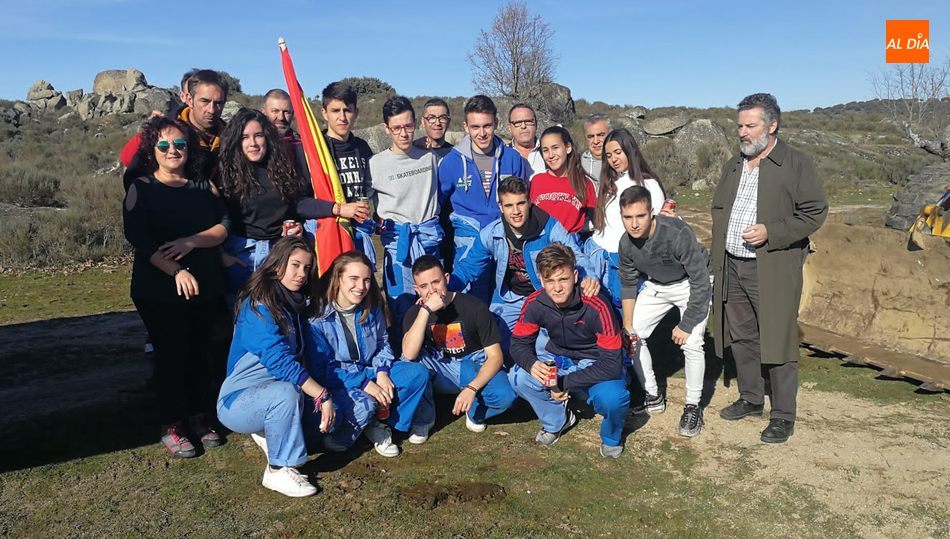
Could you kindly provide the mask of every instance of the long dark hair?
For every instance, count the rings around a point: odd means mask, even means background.
[[[238,295],[235,310],[235,320],[244,301],[249,299],[258,315],[262,316],[256,304],[264,306],[274,319],[278,326],[285,335],[290,332],[291,324],[287,316],[287,310],[282,304],[278,288],[283,286],[280,282],[285,272],[291,255],[295,250],[303,250],[315,257],[307,276],[307,281],[300,291],[308,301],[308,307],[305,314],[308,318],[313,311],[316,275],[316,260],[312,247],[301,238],[296,236],[287,236],[276,242],[263,263],[249,278]]]
[[[315,295],[317,304],[316,312],[321,313],[336,299],[340,288],[340,278],[348,263],[362,263],[370,270],[370,288],[358,307],[363,313],[359,320],[361,323],[366,321],[370,312],[375,310],[382,305],[382,295],[378,284],[373,273],[373,266],[366,255],[356,250],[352,250],[341,254],[334,260],[330,267],[320,278],[317,282]]]
[[[218,163],[220,183],[226,197],[232,198],[236,197],[242,202],[246,202],[254,190],[261,193],[262,189],[258,184],[253,164],[248,161],[242,150],[243,131],[250,121],[257,121],[262,127],[267,146],[262,165],[266,166],[269,179],[287,203],[296,201],[301,195],[292,159],[274,127],[264,114],[257,110],[242,108],[233,117],[221,134],[221,146]]]
[[[566,172],[573,190],[576,198],[584,205],[587,201],[587,193],[588,177],[581,164],[576,147],[568,130],[561,126],[555,125],[544,130],[539,140],[543,140],[544,137],[550,135],[557,135],[561,138],[562,144],[571,146],[571,152],[567,155]]]
[[[666,192],[658,176],[649,165],[644,157],[636,140],[626,128],[619,128],[611,131],[604,140],[600,184],[593,223],[595,231],[602,232],[606,223],[606,206],[614,197],[618,196],[616,182],[622,173],[614,170],[609,164],[607,157],[606,146],[609,142],[614,141],[618,143],[625,154],[628,164],[627,172],[631,179],[638,185],[644,186],[644,179],[652,179],[656,181],[665,197]]]
[[[144,121],[141,131],[139,146],[137,150],[137,161],[142,164],[143,169],[153,173],[158,169],[158,163],[155,157],[155,146],[164,130],[171,128],[181,131],[187,142],[187,150],[185,154],[185,174],[186,178],[193,181],[206,180],[201,173],[204,157],[204,152],[200,151],[198,138],[194,130],[180,120],[163,116],[157,116]]]

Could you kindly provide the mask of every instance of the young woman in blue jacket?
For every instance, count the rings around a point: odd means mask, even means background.
[[[319,431],[327,432],[334,423],[335,415],[332,398],[328,390],[311,376],[303,364],[308,360],[315,361],[318,351],[309,346],[308,306],[312,305],[315,268],[312,250],[302,238],[290,236],[276,242],[261,266],[252,274],[238,296],[234,333],[227,365],[227,375],[219,393],[217,409],[219,421],[234,432],[249,433],[269,458],[261,481],[265,487],[292,497],[310,496],[318,490],[295,468],[307,461],[307,455],[303,427],[304,400],[313,400]]]
[[[371,262],[365,255],[357,251],[350,251],[339,256],[319,281],[317,296],[317,317],[309,321],[318,347],[329,352],[329,362],[316,357],[309,365],[311,375],[326,379],[337,407],[337,422],[333,431],[323,437],[324,448],[333,451],[343,451],[353,445],[361,433],[365,433],[379,454],[386,457],[398,457],[400,450],[392,441],[390,428],[410,433],[409,442],[419,444],[426,442],[433,417],[416,417],[416,409],[425,397],[429,378],[426,367],[416,362],[395,361],[388,339],[380,289],[373,276]]]

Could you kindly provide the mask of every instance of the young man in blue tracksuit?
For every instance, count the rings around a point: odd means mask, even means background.
[[[563,432],[576,423],[576,417],[566,405],[571,393],[583,398],[604,418],[600,430],[602,444],[599,452],[606,458],[617,458],[623,452],[622,431],[630,400],[624,377],[621,348],[621,333],[619,320],[605,295],[585,297],[578,293],[576,262],[572,250],[560,244],[551,244],[538,255],[536,264],[542,281],[542,289],[527,298],[513,333],[511,354],[517,363],[509,373],[511,384],[518,395],[528,401],[540,419],[541,428],[535,439],[539,443],[547,447],[557,442]],[[536,353],[536,342],[541,329],[547,330],[549,339],[543,354]],[[545,360],[553,361],[557,369],[556,379],[551,380]]]
[[[452,410],[455,415],[465,414],[468,431],[481,432],[486,430],[485,420],[509,409],[517,397],[502,367],[503,357],[498,326],[485,304],[472,295],[449,291],[447,287],[449,276],[438,259],[432,256],[423,256],[413,264],[412,271],[419,300],[407,313],[403,323],[403,358],[410,360],[418,360],[429,369],[432,382],[429,390],[458,395]],[[418,415],[420,420],[428,415],[432,423],[435,419],[435,411],[431,397],[424,402],[430,407],[427,415],[422,404]]]
[[[527,180],[531,173],[530,167],[517,151],[505,145],[501,139],[494,134],[497,126],[497,108],[489,97],[478,94],[467,101],[464,107],[466,136],[439,163],[440,192],[443,200],[449,200],[453,209],[450,219],[454,230],[455,262],[461,259],[472,246],[480,230],[498,218],[497,188],[501,178],[511,175]],[[490,274],[486,272],[478,281],[471,283],[470,292],[486,303],[490,302],[491,292]]]
[[[530,203],[527,184],[519,177],[509,176],[502,180],[498,188],[499,204],[502,216],[481,230],[472,247],[457,263],[452,273],[449,286],[454,290],[462,290],[466,283],[474,282],[494,266],[493,289],[489,310],[501,320],[502,348],[508,351],[511,337],[511,332],[520,314],[525,298],[542,287],[536,267],[536,259],[539,252],[548,245],[555,242],[563,243],[574,252],[579,266],[585,275],[591,275],[586,257],[572,235],[568,233],[558,221]],[[585,278],[582,286],[587,295],[597,295],[601,285],[595,278]]]
[[[382,276],[392,320],[400,320],[415,300],[411,270],[412,262],[424,254],[438,255],[443,233],[439,220],[439,192],[438,163],[436,154],[415,147],[411,142],[417,120],[410,99],[398,95],[389,98],[383,105],[383,122],[392,141],[391,147],[373,156],[369,163],[372,182],[369,194],[382,225],[381,242],[385,250],[383,272]],[[401,340],[401,329],[397,322],[392,329],[393,348],[398,350]]]

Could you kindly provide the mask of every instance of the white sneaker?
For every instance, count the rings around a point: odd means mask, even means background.
[[[390,430],[387,426],[373,419],[363,432],[369,440],[374,443],[375,450],[383,457],[397,457],[400,453],[399,447],[393,443]]]
[[[263,450],[265,457],[268,457],[268,449],[266,439],[263,433],[257,434],[259,433],[251,433],[250,435],[252,439],[261,450]]]
[[[317,492],[317,488],[310,483],[305,476],[300,473],[295,467],[283,467],[277,470],[272,470],[270,466],[267,466],[263,475],[262,483],[264,487],[290,497],[304,497],[313,495]]]
[[[426,443],[429,438],[429,432],[433,424],[429,424],[425,425],[413,425],[410,429],[410,435],[408,439],[409,442],[416,445],[420,445]]]
[[[480,433],[485,431],[487,427],[485,423],[475,423],[466,412],[465,418],[466,422],[466,427],[470,432]]]

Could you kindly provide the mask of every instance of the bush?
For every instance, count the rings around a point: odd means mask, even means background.
[[[37,207],[48,206],[59,207],[63,205],[59,195],[60,185],[60,179],[37,169],[31,165],[23,165],[16,163],[0,164],[0,201],[11,204],[24,207]]]

